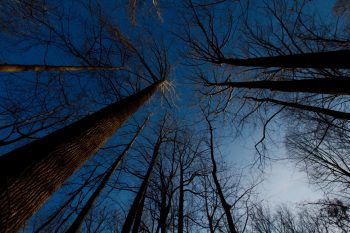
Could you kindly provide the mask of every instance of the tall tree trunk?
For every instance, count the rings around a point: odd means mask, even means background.
[[[41,225],[37,227],[37,229],[32,233],[38,233],[40,232],[52,222],[59,214],[63,212],[63,210],[67,208],[81,192],[83,189],[87,188],[88,185],[91,184],[92,179],[93,181],[92,176],[94,175],[97,168],[97,166],[89,175],[89,176],[85,181],[79,188],[72,192],[71,191],[71,196],[50,216],[48,216],[48,218],[45,222],[41,222]]]
[[[158,157],[160,146],[162,142],[162,141],[161,137],[159,137],[155,145],[153,150],[153,154],[147,171],[142,183],[137,194],[129,211],[126,219],[123,226],[121,233],[129,233],[135,220],[140,207],[141,207],[143,200],[144,197],[146,193],[148,185],[153,169],[153,168],[156,163]]]
[[[167,203],[167,191],[164,187],[162,190],[161,197],[161,201],[160,216],[159,223],[161,231],[161,233],[166,233],[166,228],[167,226],[166,222],[168,213],[168,207],[169,205]]]
[[[205,177],[204,180],[204,203],[205,207],[206,215],[208,221],[208,225],[210,233],[215,233],[213,221],[213,217],[215,213],[215,210],[212,211],[212,213],[210,213],[208,198],[208,191],[207,181]],[[216,208],[216,207],[212,205],[212,208]]]
[[[78,232],[83,221],[86,216],[93,205],[95,201],[102,191],[108,182],[110,178],[114,172],[119,166],[128,153],[129,150],[142,130],[146,124],[146,119],[142,126],[138,129],[136,133],[132,139],[127,145],[120,155],[113,163],[107,171],[103,179],[92,195],[90,197],[76,218],[72,224],[66,232],[67,233],[73,233]]]
[[[141,224],[142,216],[144,207],[145,199],[145,194],[143,197],[140,205],[137,212],[133,226],[132,233],[139,233],[139,231]]]
[[[280,105],[298,109],[316,113],[318,113],[330,116],[338,119],[349,120],[350,120],[350,113],[332,110],[319,107],[310,106],[297,103],[287,102],[269,98],[264,98],[260,99],[251,97],[246,98],[251,99],[258,102],[269,102]]]
[[[178,218],[178,233],[183,233],[184,229],[184,180],[183,167],[180,161],[180,182],[179,191],[179,195]]]
[[[160,219],[159,218],[158,226],[160,229],[161,233],[166,233],[167,229],[167,219],[171,208],[171,204],[172,194],[169,195],[171,195],[168,199],[167,197],[169,185],[169,183],[165,184],[165,182],[162,182],[162,186],[161,197]]]
[[[342,69],[350,69],[350,50],[337,50],[339,51],[320,52],[289,55],[274,56],[243,59],[227,58],[220,58],[214,63],[223,64],[223,63],[237,66],[262,67],[267,68],[271,67],[292,68],[314,68],[319,69],[323,68]]]
[[[42,138],[12,151],[0,157],[0,232],[16,232],[24,223],[47,199],[52,193],[64,183],[66,179],[70,176],[88,159],[93,155],[118,128],[152,96],[162,82],[158,82],[146,88],[135,94],[108,106],[72,124],[54,132]]]
[[[102,66],[96,66],[98,67],[90,66],[63,66],[43,65],[31,65],[11,64],[0,64],[0,72],[19,72],[32,71],[36,72],[51,71],[71,71],[92,70],[119,70],[126,69],[122,67]]]
[[[323,94],[346,95],[350,95],[350,78],[318,78],[314,79],[297,80],[283,81],[258,81],[238,82],[234,82],[212,83],[208,82],[207,85],[212,86],[223,86],[235,88],[260,89],[267,89],[272,91],[291,92],[295,92],[314,93]]]
[[[213,129],[211,124],[208,118],[206,118],[207,121],[209,126],[210,136],[210,152],[212,164],[213,164],[212,175],[216,189],[226,216],[228,227],[231,233],[237,233],[237,232],[233,219],[231,212],[231,207],[227,202],[225,198],[219,181],[217,175],[217,167],[214,152],[214,142]]]

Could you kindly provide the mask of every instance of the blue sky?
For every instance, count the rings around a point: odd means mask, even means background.
[[[263,177],[264,181],[259,187],[260,194],[258,199],[265,200],[270,205],[275,206],[281,204],[287,204],[293,206],[297,203],[305,201],[315,200],[322,197],[321,192],[316,190],[316,188],[309,185],[306,175],[298,170],[292,163],[284,160],[267,164],[263,174],[258,171],[252,173],[248,168],[247,173],[247,178]],[[248,129],[243,133],[243,137],[235,138],[232,129],[225,131],[227,143],[222,142],[220,150],[224,158],[240,167],[247,167],[255,159],[257,155],[253,145],[261,137],[262,129],[258,127],[254,129]],[[174,112],[184,119],[189,119],[194,118],[193,109],[189,104],[194,98],[192,94],[192,89],[186,80],[191,74],[182,63],[178,55],[170,56],[174,71],[171,77],[174,81],[177,93],[175,97],[177,108],[173,107]],[[36,63],[41,64],[45,61],[44,57],[45,49],[41,48],[33,48],[28,50],[8,51],[2,50],[0,54],[0,62],[30,64]],[[122,22],[127,17],[124,11],[122,14],[111,16],[124,31],[133,35],[142,30],[147,26],[147,28],[154,29],[154,18],[148,18],[148,14],[145,14],[141,26],[137,25],[131,28],[129,23]],[[78,65],[77,59],[70,57],[58,50],[50,49],[48,53],[46,63],[54,65],[67,64]],[[319,0],[313,0],[312,7],[316,7],[318,12],[324,17],[334,17],[331,12],[332,7],[335,1]],[[271,157],[281,158],[286,157],[283,140],[280,140],[275,143],[279,145],[268,152]],[[93,82],[83,77],[79,82],[97,96],[99,92],[96,87],[97,82]],[[171,46],[174,38],[170,36],[165,38],[165,44],[171,49],[169,54],[177,54],[182,49],[181,45]],[[171,28],[166,24],[157,24],[158,29],[152,34],[160,37],[165,35]],[[175,20],[169,8],[163,16],[165,20]],[[86,107],[91,111],[99,108],[102,106],[96,103]],[[3,47],[7,47],[6,43],[12,38],[3,38]],[[137,113],[140,115],[151,108],[147,108]],[[73,30],[79,28],[79,25],[72,25]],[[30,80],[36,75],[27,75]],[[153,107],[155,112],[157,108],[157,103]],[[76,81],[69,81],[73,86]],[[168,105],[164,101],[162,105]],[[104,2],[109,5],[110,1]]]

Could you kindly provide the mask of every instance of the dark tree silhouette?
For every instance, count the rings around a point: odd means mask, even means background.
[[[149,163],[147,171],[143,179],[142,183],[132,204],[128,213],[121,232],[124,233],[129,233],[132,228],[133,228],[133,232],[137,232],[140,226],[141,218],[142,215],[145,198],[146,193],[152,173],[158,157],[160,148],[165,139],[164,136],[163,127],[161,127],[158,138],[154,145],[153,152],[151,159]]]

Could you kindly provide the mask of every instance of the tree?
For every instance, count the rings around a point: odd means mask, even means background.
[[[291,128],[286,138],[286,145],[289,151],[289,158],[296,162],[300,168],[306,172],[311,182],[332,192],[335,194],[347,193],[349,188],[350,175],[348,149],[349,142],[348,125],[346,122],[343,127],[338,121],[330,121],[327,125],[327,117],[325,122],[317,124],[303,124],[303,128],[299,127]]]
[[[132,204],[126,218],[121,233],[129,233],[132,228],[132,232],[138,232],[140,226],[147,190],[151,176],[159,155],[160,148],[162,144],[166,138],[166,132],[164,128],[164,124],[166,123],[166,114],[160,127],[158,134],[158,138],[154,144],[154,146],[151,159],[149,163],[147,171],[143,179],[142,183]]]
[[[302,0],[237,1],[217,0],[172,2],[168,1],[66,1],[56,2],[19,0],[3,2],[0,8],[0,60],[0,153],[5,155],[0,157],[0,232],[14,232],[60,187],[60,191],[28,222],[29,226],[37,232],[44,230],[51,232],[101,231],[158,233],[173,232],[326,232],[349,231],[348,209],[346,196],[349,188],[349,94],[350,42],[347,24],[342,17],[317,17],[312,1]],[[263,135],[255,146],[258,152],[275,136],[268,126],[279,121],[278,132],[288,129],[285,140],[291,157],[308,173],[311,181],[337,196],[339,200],[328,199],[301,208],[301,212],[293,212],[285,207],[270,211],[251,200],[255,185],[248,185],[249,176],[225,159],[221,159],[222,140],[215,137],[228,132],[227,116],[231,117],[234,135],[245,134],[244,124],[253,118],[252,123],[262,122]],[[167,82],[171,69],[168,60],[174,63],[174,82],[178,88],[176,93],[181,99],[164,97],[162,102],[154,105],[155,120],[159,119],[165,105],[170,106],[171,122],[161,118],[157,130],[147,129],[132,148],[132,124],[124,125],[128,118],[138,121],[136,112],[160,89],[162,93],[173,86]],[[210,113],[201,115],[198,106],[208,106],[201,111]],[[190,77],[193,82],[185,86],[188,80],[181,77]],[[257,171],[254,163],[249,173]],[[111,144],[102,147],[108,138]]]
[[[10,64],[0,64],[0,72],[13,72],[34,71],[38,72],[49,71],[71,71],[92,70],[120,70],[124,68],[122,67],[111,67],[103,66],[99,67],[89,66],[60,66],[40,65],[30,65]]]
[[[300,92],[311,93],[323,94],[346,95],[350,94],[348,87],[349,82],[348,78],[331,78],[309,79],[299,80],[277,81],[262,81],[240,82],[234,82],[212,83],[206,80],[207,86],[221,86],[233,88],[261,89],[266,89],[271,91],[288,92],[292,92],[296,93]]]
[[[228,228],[231,233],[235,233],[238,232],[235,225],[233,217],[231,213],[231,210],[232,206],[226,201],[221,185],[217,176],[217,167],[215,158],[214,145],[214,138],[212,125],[208,117],[206,115],[206,120],[208,124],[210,137],[209,137],[210,142],[209,147],[210,145],[210,156],[213,168],[211,173],[215,184],[216,190],[220,199],[220,201],[225,213],[228,225]]]
[[[319,202],[302,206],[295,214],[292,210],[285,206],[279,206],[275,211],[261,205],[257,205],[255,209],[251,214],[251,221],[249,229],[247,232],[270,233],[276,233],[274,232],[284,233],[301,232],[299,233],[316,232],[347,232],[349,229],[349,221],[348,217],[345,217],[347,210],[345,210],[344,206],[335,200],[331,201],[321,200]],[[343,220],[341,224],[333,220],[338,218]],[[335,215],[331,215],[335,213]]]
[[[115,103],[62,129],[55,132],[43,138],[12,151],[0,157],[1,171],[1,228],[4,232],[17,230],[46,200],[63,182],[93,154],[103,145],[107,138],[111,136],[122,124],[131,115],[148,100],[164,81],[160,81],[129,97]]]
[[[106,172],[102,180],[98,186],[85,204],[80,212],[74,221],[66,232],[71,233],[78,232],[84,218],[85,218],[89,211],[92,207],[95,201],[98,197],[115,171],[119,166],[123,160],[126,156],[129,150],[145,126],[148,120],[149,119],[146,119],[136,133],[130,142],[126,145],[124,150],[122,152],[117,158]]]

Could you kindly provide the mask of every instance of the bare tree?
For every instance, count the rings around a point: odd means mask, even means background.
[[[233,217],[231,213],[231,209],[232,207],[227,201],[224,195],[221,185],[217,176],[217,167],[215,158],[214,145],[214,138],[212,125],[208,117],[206,115],[206,120],[208,124],[210,137],[210,145],[209,143],[210,149],[210,155],[212,166],[213,166],[212,171],[212,176],[215,184],[216,190],[220,199],[221,204],[224,210],[226,217],[229,231],[234,233],[238,232],[235,225]]]
[[[57,188],[78,168],[93,154],[103,145],[107,138],[111,136],[122,124],[131,115],[141,106],[147,101],[163,82],[158,82],[134,95],[113,104],[103,109],[41,139],[5,154],[1,158],[1,215],[1,224],[3,231],[12,231],[19,228],[29,216],[34,213]],[[49,174],[52,178],[48,179]],[[41,174],[48,174],[44,176]],[[35,194],[32,193],[34,189]]]
[[[97,198],[104,188],[116,169],[118,168],[122,161],[126,156],[129,150],[145,126],[147,122],[147,118],[139,128],[135,135],[132,139],[129,144],[127,144],[125,148],[120,155],[113,163],[110,167],[106,172],[101,182],[90,197],[74,221],[66,232],[77,232],[82,224],[83,220],[88,213]]]
[[[148,168],[144,177],[142,181],[141,185],[133,202],[128,213],[122,229],[122,233],[129,233],[132,228],[134,232],[138,232],[140,226],[147,190],[154,167],[156,165],[162,143],[166,140],[167,130],[165,127],[166,121],[166,114],[162,122],[159,130],[157,139],[154,145],[151,159],[149,163]]]

